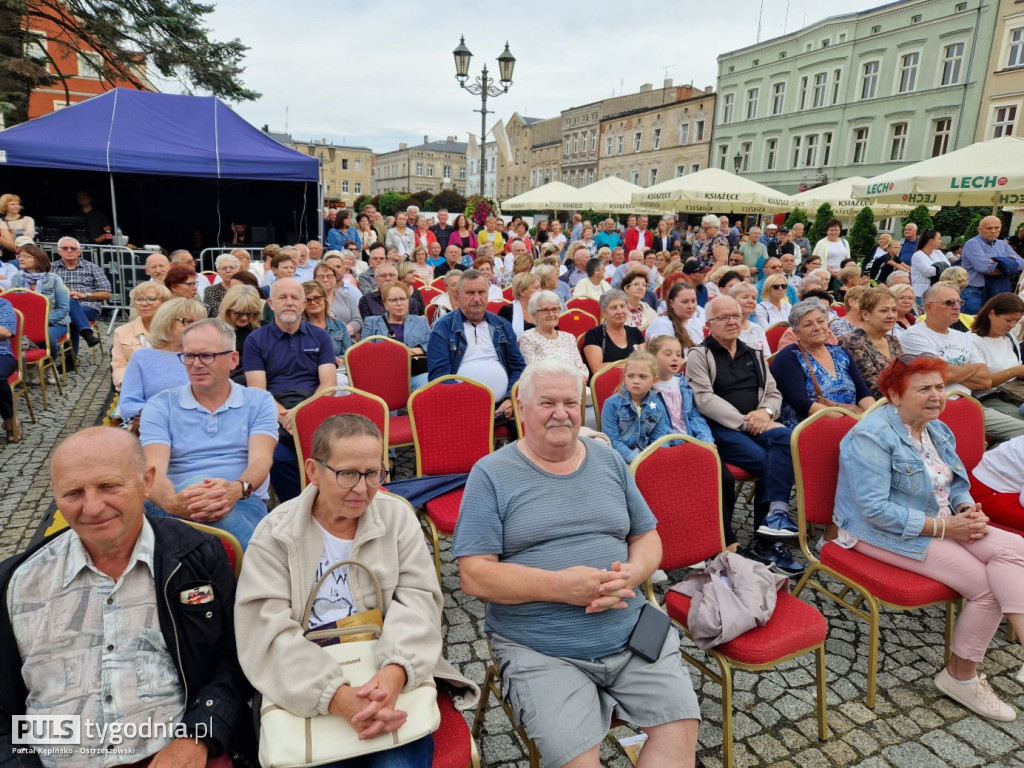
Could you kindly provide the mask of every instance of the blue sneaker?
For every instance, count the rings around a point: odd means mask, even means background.
[[[781,512],[769,512],[764,521],[756,531],[756,535],[774,539],[785,539],[798,537],[798,527],[793,523],[788,514]]]
[[[759,561],[767,565],[771,571],[789,577],[798,578],[804,574],[805,567],[796,560],[792,556],[780,541],[770,543],[764,542],[755,542],[752,548],[753,553]]]

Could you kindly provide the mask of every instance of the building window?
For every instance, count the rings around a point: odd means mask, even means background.
[[[813,167],[817,165],[817,154],[819,137],[815,134],[810,134],[805,137],[804,162],[804,167]]]
[[[904,160],[908,130],[908,124],[904,122],[893,124],[891,129],[892,133],[890,148],[890,161],[902,161]]]
[[[801,110],[805,109],[808,86],[808,79],[805,75],[800,81],[799,109]]]
[[[621,155],[623,151],[624,145],[624,138],[621,134],[617,138],[617,154]]]
[[[720,169],[724,170],[726,168],[726,164],[728,155],[728,145],[721,145],[719,148],[719,165]]]
[[[1024,66],[1024,28],[1019,28],[1012,31],[1010,37],[1009,54],[1007,63],[1007,67],[1017,67]]]
[[[419,176],[423,176],[424,170],[424,166],[422,162],[420,162],[416,164],[416,175]]]
[[[1011,105],[1009,106],[997,107],[995,111],[993,138],[997,138],[1004,136],[1014,135],[1017,112],[1017,105]]]
[[[920,52],[912,52],[903,55],[901,58],[899,78],[898,93],[908,93],[915,90],[920,56]]]
[[[591,144],[590,151],[594,153],[597,149],[597,130],[591,132]]]
[[[684,122],[679,124],[679,145],[685,145],[689,143],[689,132],[690,126],[688,122]]]
[[[631,176],[631,183],[639,187],[640,181],[640,171],[632,171]]]
[[[77,55],[77,61],[79,77],[91,79],[101,79],[101,73],[103,64],[103,60],[101,54],[89,51],[80,51]]]
[[[609,157],[612,153],[612,139],[610,136],[606,138],[606,144],[605,155]]]
[[[784,109],[784,105],[786,85],[785,82],[775,83],[773,87],[772,100],[772,115],[781,115]]]
[[[825,72],[814,75],[814,82],[812,108],[819,108],[825,106],[826,102],[826,96],[828,76]]]
[[[751,120],[756,118],[759,98],[759,88],[752,88],[747,91],[746,98],[746,119]]]
[[[733,119],[734,94],[723,94],[722,123],[725,124],[731,123]]]
[[[829,38],[825,38],[820,41],[821,48],[826,48],[830,46],[830,42],[831,42]]]
[[[648,185],[653,186],[657,184],[658,168],[651,168],[649,172],[649,181]]]
[[[433,177],[434,175],[434,168],[433,164],[428,164],[427,167],[427,176],[429,177]]]
[[[341,190],[343,194],[348,194],[349,192],[349,182],[346,180],[342,182],[341,186]]]
[[[592,168],[587,170],[587,183],[589,184],[594,182],[595,178],[595,170]]]
[[[911,24],[916,24],[921,22],[922,20],[922,15],[920,14],[916,14],[911,17]]]
[[[933,135],[931,157],[936,157],[944,154],[948,151],[948,147],[951,130],[951,118],[943,118],[933,121]]]
[[[344,158],[342,158],[341,162],[342,170],[346,170],[345,171],[349,170],[349,163],[348,159]]]
[[[834,105],[840,102],[841,69],[835,69],[833,73],[833,85],[832,104]]]
[[[451,166],[446,164],[443,168],[442,178],[447,179],[451,179]]]
[[[964,43],[960,42],[945,46],[943,63],[941,84],[944,86],[959,84],[961,77],[961,71],[964,52]]]
[[[685,165],[677,165],[675,168],[675,177],[677,178],[681,177],[685,175],[686,171]]]
[[[575,134],[573,138],[573,151],[572,149],[573,154],[578,154],[579,148],[579,134]]]
[[[752,146],[752,142],[744,142],[740,144],[740,154],[742,158],[740,168],[741,172],[749,172],[750,168],[750,159]]]
[[[361,160],[357,159],[355,160],[354,161],[354,170],[357,171],[361,171]]]
[[[705,121],[701,119],[695,122],[695,141],[700,142],[704,141],[704,131]]]
[[[794,136],[792,139],[792,159],[791,168],[800,168],[801,136]]]
[[[700,171],[700,163],[693,163],[690,167],[690,173],[696,173]]]
[[[653,149],[656,150],[660,149],[661,139],[661,129],[656,127],[653,131],[653,136],[652,140],[653,144]]]
[[[362,187],[361,182],[354,182],[354,193],[358,195],[362,193]]]
[[[777,159],[778,139],[772,138],[765,141],[765,170],[775,170],[776,168]]]
[[[877,86],[879,74],[880,62],[876,61],[866,62],[863,66],[861,97],[862,100],[875,98],[877,93]]]
[[[642,132],[635,132],[634,137],[634,152],[640,152],[642,144]]]
[[[882,29],[881,25],[876,25],[872,27],[871,32],[872,35],[880,33]]]
[[[822,133],[822,149],[821,166],[827,166],[830,164],[831,156],[833,134],[830,132]]]
[[[869,136],[869,128],[865,127],[853,130],[853,151],[852,164],[862,164],[866,162]]]
[[[466,171],[465,167],[463,167],[459,169],[459,180],[465,181],[466,179]]]
[[[567,137],[565,138],[564,151],[564,157],[568,157],[569,155],[569,138]]]
[[[536,186],[536,176],[537,172],[535,171],[531,171],[530,182],[531,189],[532,188]]]

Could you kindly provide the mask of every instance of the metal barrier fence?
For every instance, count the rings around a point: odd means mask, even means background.
[[[217,257],[224,253],[228,253],[239,249],[247,251],[254,262],[262,262],[264,248],[245,245],[237,246],[215,247],[204,248],[200,253],[197,263],[197,269],[200,271],[215,271],[215,262]]]

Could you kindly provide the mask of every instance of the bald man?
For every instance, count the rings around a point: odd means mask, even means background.
[[[163,284],[164,279],[170,266],[168,258],[163,253],[152,253],[147,258],[145,264],[145,271],[151,280]]]
[[[961,313],[975,315],[987,299],[999,293],[1016,290],[1014,285],[1009,285],[1008,275],[1024,270],[1024,261],[1005,240],[999,239],[1003,222],[998,216],[986,216],[979,222],[978,235],[967,241],[963,247],[961,265],[968,271],[968,285],[962,293],[963,304]]]
[[[14,753],[12,728],[18,716],[81,716],[80,747],[101,751],[113,742],[133,762],[194,768],[231,766],[228,750],[251,751],[236,738],[250,714],[246,701],[252,692],[237,662],[233,629],[234,576],[220,541],[177,520],[146,518],[143,505],[155,479],[137,439],[122,430],[96,427],[74,434],[57,447],[50,465],[54,498],[69,527],[0,565],[0,730],[0,754],[14,756],[16,765],[43,765],[38,756]],[[111,758],[81,756],[77,764],[108,764]],[[141,736],[140,725],[165,725]],[[65,764],[51,757],[45,765]],[[110,741],[115,732],[122,741]]]
[[[293,498],[300,493],[299,473],[292,431],[291,409],[317,392],[336,385],[336,361],[332,339],[327,331],[302,320],[305,303],[305,296],[301,283],[293,278],[279,278],[271,286],[269,303],[274,315],[274,321],[253,331],[246,340],[242,360],[247,386],[268,390],[275,398],[279,428],[279,441],[274,451],[274,460],[270,473],[271,483],[280,502]]]

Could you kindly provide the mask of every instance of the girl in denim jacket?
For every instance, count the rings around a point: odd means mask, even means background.
[[[628,464],[653,442],[672,431],[668,414],[662,399],[653,389],[657,376],[657,364],[654,356],[646,352],[633,352],[625,363],[623,383],[620,391],[610,397],[605,403],[602,410],[602,427],[614,447]]]

